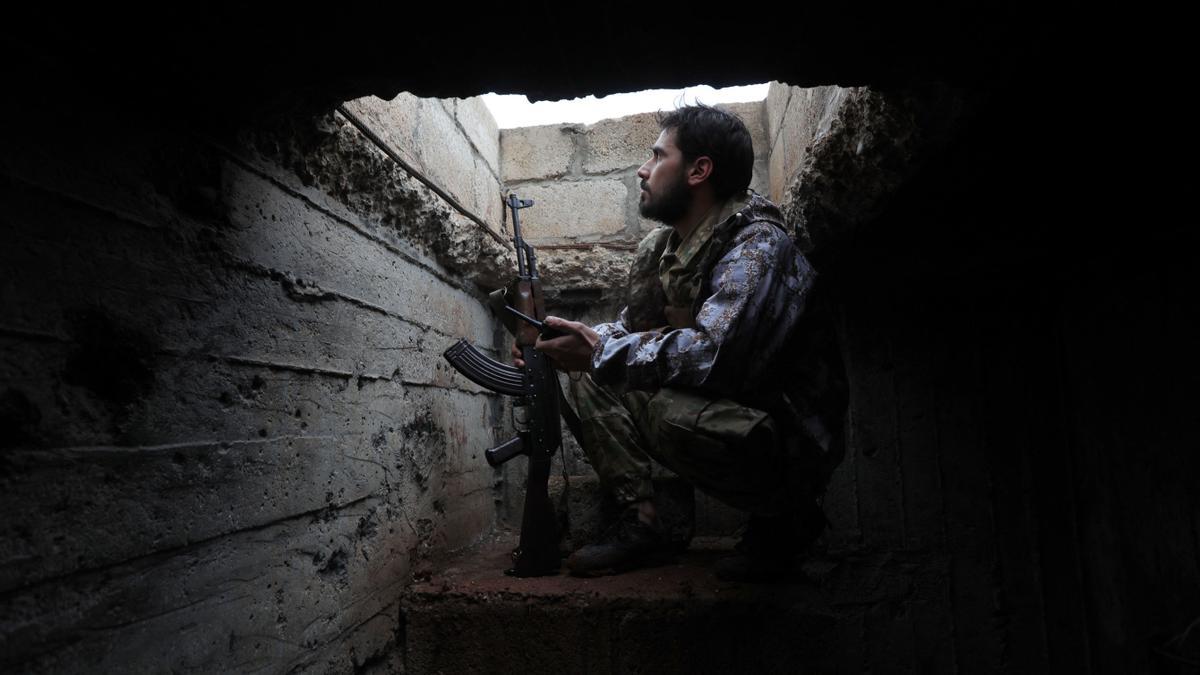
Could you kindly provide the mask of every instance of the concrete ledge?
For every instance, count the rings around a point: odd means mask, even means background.
[[[799,672],[831,672],[837,669],[839,618],[823,592],[799,571],[789,583],[765,586],[719,582],[711,573],[712,564],[732,545],[728,540],[709,542],[705,548],[687,552],[674,564],[609,577],[582,579],[564,575],[516,580],[503,574],[516,535],[498,537],[487,546],[452,562],[450,567],[413,586],[401,599],[406,672],[574,673],[632,673]]]

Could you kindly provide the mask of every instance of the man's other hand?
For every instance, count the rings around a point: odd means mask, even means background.
[[[592,354],[600,336],[584,323],[565,320],[557,317],[549,316],[544,321],[548,326],[567,334],[546,341],[539,337],[534,347],[548,356],[557,369],[567,371],[590,371]],[[520,349],[514,342],[510,351],[515,366],[519,368],[526,367]]]
[[[569,372],[590,370],[593,351],[599,340],[599,335],[589,326],[579,322],[566,320],[549,315],[544,321],[547,326],[566,334],[546,341],[539,337],[534,347],[549,357],[556,368]]]

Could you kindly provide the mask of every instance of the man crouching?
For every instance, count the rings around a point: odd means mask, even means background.
[[[612,574],[643,566],[665,547],[664,537],[652,500],[651,457],[714,497],[751,515],[737,554],[717,562],[717,576],[730,580],[769,581],[783,576],[794,557],[821,535],[827,521],[816,501],[842,453],[842,424],[846,402],[844,376],[831,331],[811,305],[816,273],[798,248],[779,208],[749,189],[754,159],[750,133],[737,115],[696,104],[660,116],[661,133],[637,174],[641,182],[639,209],[643,217],[664,223],[639,244],[630,273],[628,303],[615,322],[593,326],[549,316],[545,323],[569,334],[535,344],[562,370],[585,373],[570,386],[582,422],[583,448],[605,487],[625,509],[620,519],[599,541],[576,550],[566,563],[576,575]]]

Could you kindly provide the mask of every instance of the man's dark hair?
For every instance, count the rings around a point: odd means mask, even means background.
[[[754,155],[750,133],[741,118],[734,114],[697,102],[697,104],[679,107],[672,111],[658,114],[657,118],[660,128],[664,130],[671,129],[675,130],[675,143],[688,163],[701,156],[707,156],[713,161],[713,170],[709,179],[713,185],[715,197],[720,201],[744,194],[752,178]]]

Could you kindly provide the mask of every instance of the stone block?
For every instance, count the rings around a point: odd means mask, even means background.
[[[577,125],[550,125],[543,126],[501,130],[500,137],[501,181],[506,182],[555,178],[567,175],[570,171],[576,150],[576,137],[582,129]]]
[[[523,210],[521,214],[523,233],[532,243],[578,240],[596,240],[618,234],[626,228],[625,213],[628,190],[622,182],[606,180],[587,180],[583,181],[560,181],[522,186],[518,194],[523,199],[533,198],[536,207]]]
[[[458,202],[497,230],[500,226],[499,197],[499,133],[491,116],[479,99],[424,99],[403,93],[391,101],[368,97],[347,102],[346,108],[358,116],[410,165],[434,183],[451,194]]]
[[[486,222],[493,231],[503,235],[502,226],[504,219],[502,200],[503,198],[502,187],[491,172],[484,164],[482,159],[477,158],[474,185],[474,213]]]
[[[764,113],[764,107],[762,101],[754,101],[723,104],[715,107],[733,113],[743,120],[751,136],[756,158],[765,158],[768,153],[769,143],[763,119]]]
[[[601,121],[587,127],[583,136],[586,146],[583,170],[585,174],[600,174],[629,169],[637,170],[651,155],[650,149],[661,132],[654,113],[646,113]]]
[[[417,130],[424,105],[421,98],[403,92],[390,101],[371,96],[348,101],[344,105],[351,112],[358,116],[386,141],[405,160],[419,169],[424,169],[423,160],[420,155],[417,139]]]
[[[452,195],[467,208],[476,210],[474,183],[478,179],[475,167],[474,152],[470,142],[460,131],[451,113],[447,112],[444,106],[436,102],[428,101],[424,109],[419,124],[417,136],[420,157],[427,178]]]
[[[455,118],[490,170],[498,178],[500,174],[499,157],[499,130],[496,122],[480,96],[464,99],[453,99]]]

